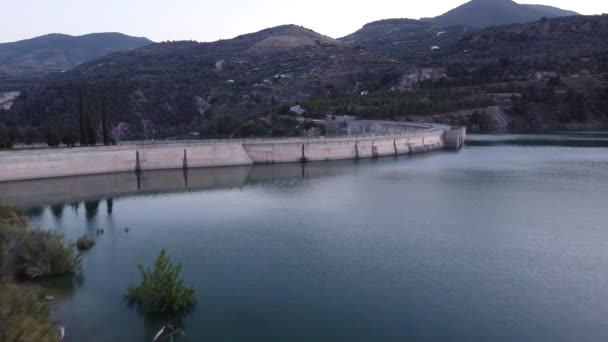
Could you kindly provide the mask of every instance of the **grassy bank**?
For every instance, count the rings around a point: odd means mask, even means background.
[[[0,281],[0,341],[11,342],[51,342],[60,341],[60,334],[57,326],[50,321],[49,314],[49,309],[48,304],[44,300],[44,293],[31,287],[20,286],[8,279]]]
[[[81,256],[72,245],[64,241],[63,236],[53,232],[43,231],[29,227],[27,220],[18,209],[0,205],[0,341],[14,342],[45,341],[59,341],[60,337],[58,328],[50,321],[48,305],[44,299],[44,295],[36,286],[24,286],[24,282],[28,282],[55,277],[75,274],[80,267]]]

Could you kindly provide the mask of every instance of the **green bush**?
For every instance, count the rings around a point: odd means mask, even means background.
[[[75,273],[80,266],[82,257],[74,249],[64,242],[63,236],[54,232],[28,229],[22,226],[0,223],[0,269],[1,275],[19,278],[36,279],[71,274]]]
[[[26,230],[26,236],[22,242],[21,247],[16,259],[16,275],[23,276],[34,279],[72,274],[80,267],[82,257],[74,249],[64,242],[63,236],[57,233],[49,231],[31,230]]]
[[[11,342],[55,342],[60,340],[58,328],[52,324],[49,318],[49,310],[46,304],[36,300],[36,296],[23,288],[7,281],[0,281],[0,341]]]
[[[165,316],[182,314],[188,311],[194,306],[196,301],[194,288],[186,286],[180,278],[181,268],[181,264],[172,264],[170,259],[165,250],[163,249],[154,264],[154,269],[146,269],[141,265],[138,266],[143,280],[139,286],[129,286],[125,299],[129,305],[135,305],[143,314],[161,315]]]
[[[92,239],[86,235],[83,236],[77,239],[76,245],[78,250],[82,252],[90,250],[95,244],[95,240]]]

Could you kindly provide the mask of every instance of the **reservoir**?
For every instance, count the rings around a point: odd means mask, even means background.
[[[55,280],[66,292],[55,304],[52,316],[66,328],[66,341],[150,341],[164,322],[145,318],[124,304],[123,297],[129,284],[139,282],[138,264],[151,265],[163,247],[183,268],[183,279],[197,289],[197,306],[183,321],[184,341],[599,341],[608,338],[608,133],[595,132],[522,135],[470,135],[467,147],[460,151],[371,159],[144,172],[0,183],[0,201],[24,208],[33,225],[62,232],[72,241],[88,232],[98,242],[84,258],[82,275],[72,281]]]

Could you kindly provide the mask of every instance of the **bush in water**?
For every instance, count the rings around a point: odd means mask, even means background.
[[[146,269],[141,265],[138,266],[143,280],[139,286],[129,286],[126,299],[129,305],[136,305],[140,311],[146,314],[159,315],[175,315],[185,313],[193,307],[196,301],[195,296],[195,289],[185,285],[184,281],[180,279],[181,268],[181,264],[172,264],[170,259],[164,248],[161,252],[154,265],[154,269]]]

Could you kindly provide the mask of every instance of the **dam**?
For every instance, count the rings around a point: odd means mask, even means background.
[[[133,142],[112,146],[48,149],[29,149],[0,152],[0,182],[109,173],[150,170],[179,169],[278,163],[291,163],[383,157],[429,152],[446,148],[457,149],[464,145],[466,134],[466,128],[454,128],[442,125],[402,123],[375,121],[355,121],[355,123],[340,123],[341,127],[349,131],[356,126],[358,135],[349,135],[329,137],[273,139],[243,139],[207,140],[164,142]]]

